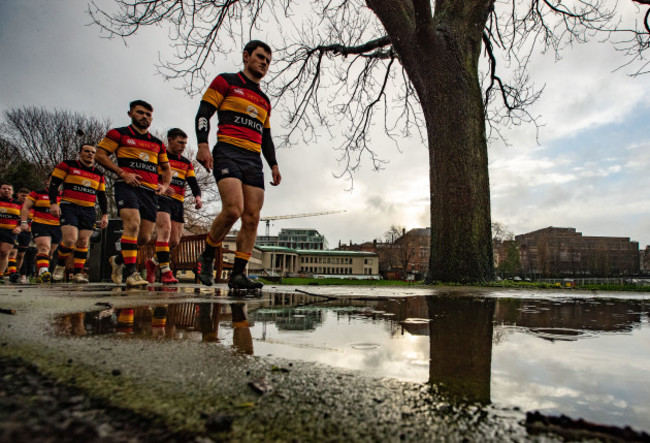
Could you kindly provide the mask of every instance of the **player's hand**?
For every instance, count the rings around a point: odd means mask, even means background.
[[[197,161],[209,172],[211,172],[213,168],[213,157],[211,152],[208,143],[198,143],[198,149],[196,157]]]
[[[166,194],[169,187],[168,185],[160,184],[159,183],[155,192],[158,195],[164,195]]]
[[[55,217],[58,218],[60,217],[61,213],[60,207],[58,203],[52,203],[50,206],[50,214]]]
[[[104,229],[107,227],[108,223],[108,214],[104,214],[101,219],[99,225],[100,229]]]
[[[276,164],[271,168],[272,172],[272,181],[269,183],[273,186],[276,186],[280,184],[282,177],[280,173],[279,168]]]
[[[196,196],[198,197],[195,197],[195,209],[199,210],[200,209],[201,209],[203,205],[202,200],[200,196]]]
[[[29,232],[30,230],[29,224],[27,223],[22,223],[21,221],[21,224],[19,226],[22,232]]]
[[[136,187],[140,186],[140,180],[142,180],[142,176],[138,174],[126,172],[124,172],[121,176],[125,183],[131,186]]]

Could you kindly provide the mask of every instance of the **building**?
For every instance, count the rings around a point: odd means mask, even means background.
[[[301,275],[326,278],[324,277],[354,278],[373,279],[380,278],[379,269],[379,260],[376,253],[368,252],[348,251],[311,250],[293,249],[284,247],[268,246],[258,246],[263,254],[263,269],[266,274],[272,276],[280,276]]]
[[[549,227],[514,237],[519,249],[522,274],[533,277],[560,276],[587,276],[602,277],[636,275],[640,272],[639,253],[639,243],[623,237],[606,237],[584,236],[573,228]]]
[[[260,246],[270,246],[283,247],[295,249],[316,250],[323,250],[327,249],[327,242],[324,236],[314,229],[304,229],[282,228],[277,236],[258,236],[255,243]]]

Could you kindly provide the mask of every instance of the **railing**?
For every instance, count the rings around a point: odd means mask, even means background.
[[[181,237],[179,244],[173,249],[170,258],[170,267],[175,272],[179,270],[186,270],[195,272],[198,258],[204,248],[205,241],[207,234],[199,234]],[[145,261],[154,256],[155,252],[155,239],[139,248],[137,262],[138,269],[143,269]],[[215,255],[214,269],[216,274],[216,280],[221,282],[223,267],[223,251],[220,246]]]

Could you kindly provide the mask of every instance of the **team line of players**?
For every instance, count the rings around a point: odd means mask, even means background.
[[[102,216],[98,226],[103,229],[108,224],[104,174],[95,166],[95,162],[116,175],[114,190],[116,204],[123,226],[123,234],[120,240],[120,253],[109,258],[112,269],[111,279],[117,284],[125,282],[128,287],[138,287],[153,283],[158,269],[163,284],[177,283],[170,269],[170,248],[179,243],[184,221],[183,206],[186,184],[191,188],[196,210],[202,207],[201,193],[191,161],[182,155],[187,145],[187,134],[177,127],[167,133],[167,145],[148,132],[153,116],[153,107],[142,99],[129,103],[130,125],[110,130],[97,146],[81,145],[77,159],[62,161],[52,172],[45,190],[31,193],[23,205],[3,193],[4,183],[0,189],[0,278],[7,265],[7,261],[18,234],[31,230],[37,249],[38,281],[63,281],[66,261],[71,254],[74,258],[73,282],[88,283],[82,271],[86,261],[89,239],[95,224],[95,205],[99,206]],[[222,210],[212,223],[197,265],[197,276],[204,285],[214,284],[213,267],[215,252],[236,221],[241,219],[242,224],[237,239],[237,248],[229,285],[232,289],[258,289],[262,284],[248,279],[244,272],[255,242],[264,193],[263,156],[271,169],[271,185],[276,186],[281,180],[270,130],[271,103],[258,84],[266,74],[271,60],[271,48],[261,41],[253,40],[243,50],[244,69],[238,73],[217,75],[204,94],[196,118],[195,129],[198,142],[197,161],[214,174],[222,201]],[[146,280],[136,269],[138,248],[151,240],[155,227],[157,232],[155,256],[146,261]],[[210,121],[215,112],[218,116],[217,142],[211,153],[208,144]],[[57,267],[50,275],[50,256],[60,240]],[[28,218],[33,210],[31,224]]]

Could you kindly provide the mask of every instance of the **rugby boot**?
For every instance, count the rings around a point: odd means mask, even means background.
[[[155,283],[157,266],[151,259],[150,259],[145,262],[146,276],[146,280],[151,284]]]
[[[207,257],[202,253],[199,257],[197,265],[197,272],[196,276],[203,285],[210,286],[214,285],[214,271],[213,267],[214,261],[214,257]]]
[[[117,256],[112,256],[108,259],[112,269],[111,280],[116,284],[121,284],[123,280],[123,272],[124,264],[118,264],[116,261]]]
[[[45,271],[38,275],[38,282],[43,283],[47,283],[51,281],[52,279],[52,275],[49,271]],[[58,267],[57,270],[61,269],[62,273],[66,270],[62,267]],[[63,277],[61,277],[62,281]]]
[[[9,282],[14,284],[19,282],[20,276],[17,272],[14,272],[9,275]]]
[[[235,274],[231,275],[227,286],[231,289],[240,290],[248,290],[261,289],[264,285],[260,282],[253,282],[246,276],[242,273],[243,274]]]
[[[21,284],[27,284],[28,282],[27,276],[26,275],[22,275],[20,281]]]
[[[148,281],[142,278],[142,277],[139,272],[135,271],[130,275],[126,278],[126,284],[127,288],[140,287],[144,287],[148,285]]]
[[[161,283],[165,285],[178,284],[179,282],[174,276],[172,271],[171,270],[166,272],[161,273]]]
[[[61,282],[64,280],[65,276],[65,267],[63,266],[57,266],[54,272],[51,276],[52,281],[55,282]],[[45,273],[49,274],[48,270]]]
[[[77,284],[85,284],[89,283],[89,281],[86,276],[82,273],[77,273],[72,277],[72,281]]]

